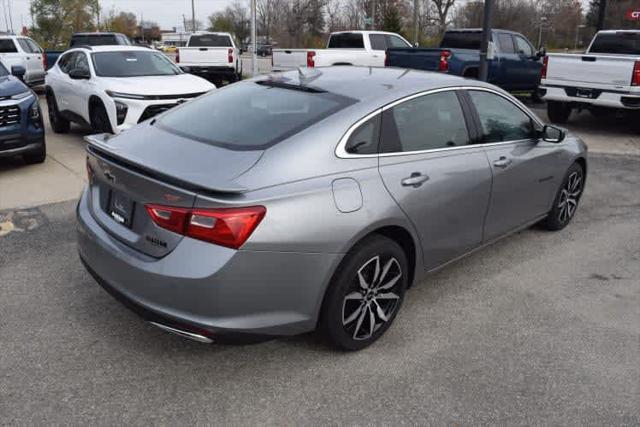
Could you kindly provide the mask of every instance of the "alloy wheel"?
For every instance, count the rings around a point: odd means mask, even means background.
[[[579,171],[575,171],[570,174],[564,187],[561,191],[558,206],[559,209],[558,214],[558,220],[562,223],[568,222],[573,216],[576,210],[577,206],[583,187],[583,179],[582,175]]]
[[[342,307],[342,324],[345,329],[354,340],[367,340],[382,326],[392,318],[399,305],[400,299],[400,293],[395,290],[400,285],[402,276],[402,269],[397,259],[393,257],[383,260],[379,254],[364,263],[358,270],[349,292],[344,297]]]

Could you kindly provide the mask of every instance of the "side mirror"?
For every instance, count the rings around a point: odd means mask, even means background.
[[[23,80],[26,73],[26,68],[21,65],[13,65],[11,68],[11,74],[21,80]]]
[[[69,77],[72,79],[81,80],[86,80],[90,79],[90,73],[86,70],[81,69],[77,68],[73,68],[69,73]]]
[[[564,140],[566,135],[565,131],[559,128],[552,125],[545,125],[540,133],[542,139],[547,142],[555,143],[559,143]]]

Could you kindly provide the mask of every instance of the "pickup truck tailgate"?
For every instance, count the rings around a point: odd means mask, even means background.
[[[306,67],[307,63],[307,50],[303,49],[274,49],[272,52],[272,65],[275,70],[279,70],[294,69],[300,67]]]
[[[603,85],[626,86],[630,85],[635,61],[640,58],[630,57],[586,54],[582,55],[568,54],[549,54],[546,80],[561,81],[578,84],[585,83]]]
[[[181,64],[195,64],[218,65],[229,65],[228,57],[230,48],[226,47],[184,47],[179,49],[180,61]]]

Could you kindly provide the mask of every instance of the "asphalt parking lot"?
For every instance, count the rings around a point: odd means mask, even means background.
[[[378,343],[359,353],[335,353],[317,341],[313,334],[243,346],[202,345],[168,334],[146,324],[103,291],[83,269],[76,255],[74,207],[85,176],[83,130],[75,127],[69,135],[48,134],[49,157],[43,165],[26,166],[19,160],[0,160],[0,424],[288,424],[487,424],[640,425],[640,148],[640,136],[632,132],[626,119],[595,120],[583,112],[569,126],[589,144],[591,158],[586,190],[574,222],[562,232],[550,233],[534,228],[516,234],[438,272],[411,289],[396,323]]]

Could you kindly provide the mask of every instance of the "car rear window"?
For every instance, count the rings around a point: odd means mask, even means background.
[[[0,53],[12,53],[17,52],[17,49],[15,44],[13,40],[11,39],[1,39],[0,42]]]
[[[480,49],[482,32],[471,32],[467,31],[463,32],[450,31],[445,33],[442,41],[439,47],[446,48],[469,49]]]
[[[341,33],[331,35],[328,44],[328,48],[335,48],[358,49],[364,49],[363,35],[359,33]]]
[[[238,151],[265,149],[293,135],[356,102],[354,99],[332,93],[302,90],[305,87],[290,88],[264,81],[236,83],[185,104],[169,111],[158,120],[158,126],[170,132],[206,143]]]
[[[115,35],[84,35],[80,36],[73,36],[70,43],[70,47],[76,46],[87,45],[91,46],[110,45],[115,45],[119,44],[116,39]]]
[[[188,47],[232,47],[231,38],[226,35],[222,35],[209,34],[203,35],[191,36],[188,43]]]
[[[619,32],[617,33],[602,33],[597,35],[593,42],[589,51],[591,53],[604,53],[615,54],[636,55],[640,55],[640,33]]]

